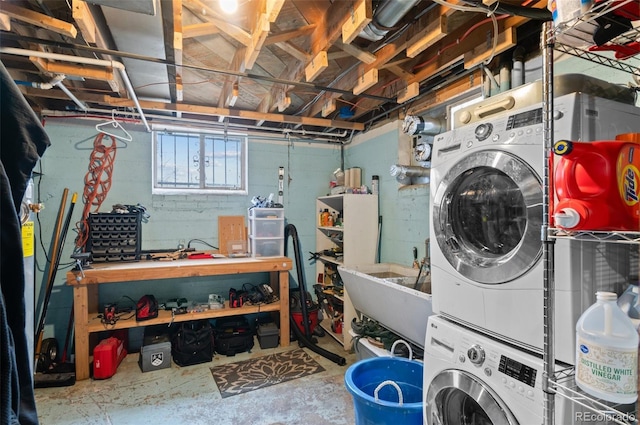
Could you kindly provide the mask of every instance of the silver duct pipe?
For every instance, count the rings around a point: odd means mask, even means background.
[[[152,132],[142,110],[137,97],[126,72],[124,65],[120,62],[108,60],[103,60],[91,58],[74,56],[31,50],[6,47],[0,47],[0,53],[22,56],[30,56],[61,61],[114,68],[118,70],[125,84],[128,93],[133,101],[148,132]]]
[[[421,0],[386,0],[377,9],[372,21],[363,29],[358,36],[373,41],[377,41],[381,39],[387,34],[389,30],[384,28],[389,28],[395,26],[406,13],[417,4]]]
[[[517,46],[513,53],[512,58],[513,65],[512,66],[512,72],[511,77],[512,81],[511,86],[515,88],[520,86],[525,83],[525,49],[521,46]]]
[[[423,134],[435,136],[446,130],[446,122],[440,118],[406,115],[403,121],[402,131],[411,136],[419,134]]]
[[[397,181],[402,184],[423,183],[428,183],[430,180],[430,168],[425,168],[417,166],[408,166],[395,164],[390,167],[390,175],[396,178]]]

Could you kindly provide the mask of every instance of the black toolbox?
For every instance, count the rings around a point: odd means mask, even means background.
[[[254,334],[245,316],[232,316],[230,317],[220,318],[216,319],[214,330],[214,343],[216,352],[222,355],[233,356],[237,353],[249,351],[254,347]]]

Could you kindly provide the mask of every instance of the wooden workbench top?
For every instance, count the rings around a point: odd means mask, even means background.
[[[67,284],[72,286],[94,284],[174,278],[182,278],[262,272],[274,272],[292,269],[292,261],[289,257],[243,258],[227,258],[197,259],[183,259],[171,261],[164,261],[144,260],[136,262],[125,262],[92,264],[90,268],[70,271],[66,274]]]

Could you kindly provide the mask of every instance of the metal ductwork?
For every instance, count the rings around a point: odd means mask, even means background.
[[[363,29],[358,36],[372,41],[381,40],[407,13],[411,9],[421,0],[387,0],[382,2],[376,11],[371,22]]]
[[[430,181],[430,175],[431,169],[417,166],[395,164],[390,167],[390,175],[396,178],[398,182],[405,185],[416,184],[428,184]]]
[[[441,119],[437,118],[408,115],[404,118],[402,129],[403,132],[409,135],[425,134],[434,136],[446,130],[446,123]]]
[[[86,2],[101,6],[105,6],[123,10],[132,12],[155,16],[156,12],[156,0],[89,0]]]

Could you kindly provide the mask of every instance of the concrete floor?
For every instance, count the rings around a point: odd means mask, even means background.
[[[347,366],[339,366],[309,349],[305,349],[326,371],[284,383],[223,399],[210,372],[210,367],[222,364],[298,348],[296,341],[286,348],[261,349],[257,341],[251,353],[244,353],[231,357],[215,355],[212,362],[186,367],[180,367],[172,363],[171,368],[142,373],[138,365],[138,353],[129,354],[123,361],[114,376],[105,380],[83,380],[69,387],[35,389],[38,414],[42,425],[59,424],[91,425],[152,424],[281,425],[350,425],[355,423],[353,408],[353,398],[344,386],[344,375],[349,365],[356,361],[355,354],[347,353],[328,335],[318,339],[320,346],[347,359]]]

